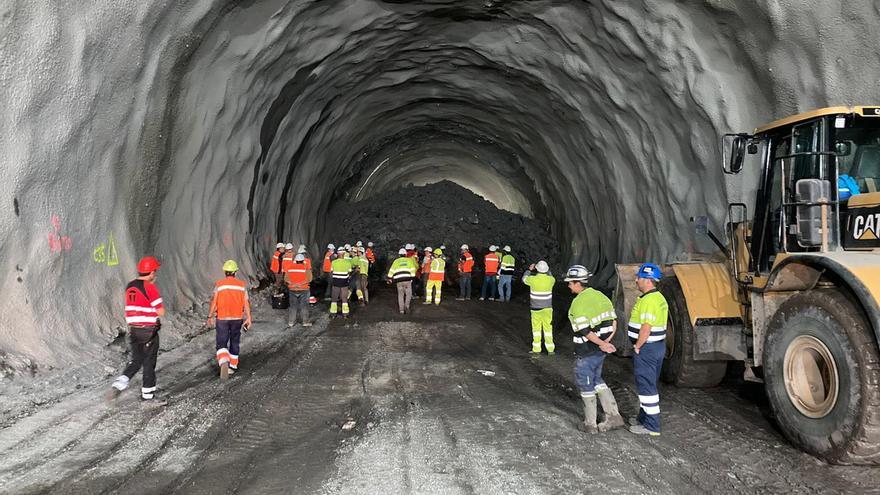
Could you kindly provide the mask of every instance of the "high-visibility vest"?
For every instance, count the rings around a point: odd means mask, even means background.
[[[534,275],[528,271],[524,274],[523,283],[530,287],[530,308],[534,310],[552,308],[552,295],[555,282],[555,278],[547,274],[538,273]]]
[[[665,340],[668,315],[668,304],[665,298],[657,289],[653,289],[639,296],[632,310],[629,322],[628,335],[631,340],[634,344],[639,337],[640,328],[642,324],[647,323],[651,326],[651,331],[646,343],[651,343]]]
[[[471,273],[474,265],[474,259],[472,255],[471,255],[469,251],[465,251],[462,255],[462,261],[460,261],[459,266],[460,271],[464,273]]]
[[[322,268],[324,273],[329,273],[332,271],[331,264],[333,260],[333,252],[328,250],[325,254],[323,262],[323,266]]]
[[[387,277],[392,279],[396,282],[402,282],[411,281],[416,276],[417,266],[411,257],[400,257],[395,259],[388,272]]]
[[[420,269],[422,274],[427,274],[431,271],[432,257],[433,256],[427,255],[424,256]]]
[[[365,254],[366,257],[370,264],[375,264],[376,260],[376,258],[372,248],[367,248]]]
[[[288,265],[286,272],[288,288],[294,291],[299,291],[308,290],[309,286],[309,279],[310,271],[304,262],[293,262]]]
[[[352,262],[350,259],[338,258],[332,261],[331,266],[331,272],[334,286],[346,286],[352,270]]]
[[[306,258],[305,256],[304,263],[305,265],[307,270],[310,271],[312,270],[312,262],[311,258],[307,256]]]
[[[496,253],[489,253],[484,257],[485,275],[496,275],[498,271],[499,265],[499,259]]]
[[[274,273],[282,273],[281,259],[282,255],[280,251],[276,250],[273,256],[270,266],[270,270]]]
[[[437,257],[431,261],[430,266],[429,280],[436,281],[443,281],[445,277],[445,260],[441,257]]]
[[[515,259],[511,254],[506,254],[501,258],[500,273],[503,275],[513,275],[515,266]]]
[[[217,315],[218,320],[237,320],[243,318],[245,302],[249,299],[248,298],[245,282],[232,276],[216,281],[214,290],[216,299]]]

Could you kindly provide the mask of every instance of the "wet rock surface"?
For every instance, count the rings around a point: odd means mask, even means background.
[[[335,243],[374,242],[380,254],[392,260],[397,256],[397,251],[407,243],[415,243],[421,250],[425,247],[438,248],[445,244],[447,259],[457,260],[460,246],[467,243],[476,255],[486,254],[491,244],[501,247],[510,244],[520,274],[525,264],[545,260],[560,273],[561,269],[561,257],[556,238],[548,224],[500,209],[487,200],[452,182],[443,181],[438,183],[417,187],[410,186],[390,191],[386,194],[352,204],[346,203],[335,204],[329,213],[330,241]]]
[[[527,307],[521,295],[511,303],[445,302],[438,307],[415,307],[411,317],[397,315],[392,291],[376,290],[372,305],[356,309],[352,320],[318,319],[313,328],[285,330],[283,313],[260,307],[254,329],[243,338],[241,371],[222,386],[213,363],[213,334],[201,335],[159,357],[159,392],[170,401],[164,409],[143,409],[137,398],[138,377],[112,407],[100,401],[110,380],[94,382],[5,426],[0,433],[0,492],[7,493],[353,493],[579,493],[597,491],[616,493],[871,493],[880,482],[877,468],[828,466],[788,445],[767,419],[760,389],[734,381],[710,390],[661,388],[664,434],[658,438],[637,437],[623,430],[588,436],[576,430],[582,409],[571,376],[571,334],[556,308],[557,356],[531,357]],[[629,360],[611,356],[604,372],[625,416],[636,413],[638,404]]]

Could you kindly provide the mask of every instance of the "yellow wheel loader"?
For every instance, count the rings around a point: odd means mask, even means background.
[[[725,135],[722,139],[722,166],[725,174],[741,174],[747,161],[757,184],[749,203],[729,203],[724,240],[707,231],[726,257],[715,261],[666,264],[660,289],[670,304],[667,332],[667,352],[662,374],[664,380],[679,386],[712,387],[724,377],[728,361],[744,361],[747,380],[763,381],[776,421],[790,441],[805,451],[836,464],[875,464],[880,462],[880,278],[880,106],[829,107],[776,121],[749,133]],[[618,285],[615,297],[620,318],[626,318],[638,293],[634,285],[636,265],[617,265]],[[615,343],[626,351],[630,344],[623,338]]]

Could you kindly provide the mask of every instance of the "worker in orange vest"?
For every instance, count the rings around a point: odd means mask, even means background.
[[[330,300],[332,284],[332,266],[331,268],[332,261],[336,259],[336,253],[335,255],[336,248],[334,244],[329,243],[323,259],[322,270],[326,284],[326,288],[324,298],[325,301]]]
[[[484,280],[481,289],[481,301],[485,300],[488,292],[488,301],[495,301],[496,287],[496,280],[500,263],[500,259],[496,252],[497,247],[494,245],[489,246],[489,251],[484,258]]]
[[[368,242],[366,252],[365,250],[365,255],[370,265],[369,275],[374,275],[375,271],[374,265],[375,267],[377,259],[373,247],[374,249],[374,242]]]
[[[459,278],[460,296],[457,300],[471,300],[471,292],[472,272],[474,264],[474,259],[469,251],[469,247],[466,243],[461,246],[461,253],[458,265]]]
[[[213,326],[214,315],[216,314],[216,356],[220,369],[220,380],[225,380],[238,369],[241,332],[249,330],[252,324],[251,312],[245,282],[236,278],[238,267],[237,263],[231,259],[223,263],[224,278],[216,282],[207,320],[207,327]]]
[[[419,271],[421,286],[427,293],[427,289],[428,285],[429,275],[431,271],[431,264],[433,257],[433,249],[430,247],[426,247],[424,250],[424,254],[420,266]]]
[[[302,253],[298,253],[295,257],[293,262],[288,265],[286,273],[286,280],[289,293],[290,305],[289,303],[288,328],[293,327],[296,323],[299,316],[303,327],[310,327],[312,324],[309,318],[309,300],[310,296],[309,285],[313,277],[312,272],[308,266],[306,256]]]
[[[278,285],[282,284],[283,276],[282,261],[285,254],[286,253],[285,244],[280,242],[276,244],[276,250],[273,255],[270,265],[270,270],[273,275],[275,284]]]

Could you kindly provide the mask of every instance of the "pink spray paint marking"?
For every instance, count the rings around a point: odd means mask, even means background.
[[[57,215],[52,215],[51,221],[54,231],[48,234],[48,242],[51,252],[54,253],[70,252],[72,249],[72,242],[71,238],[65,235],[61,235],[61,218]]]

